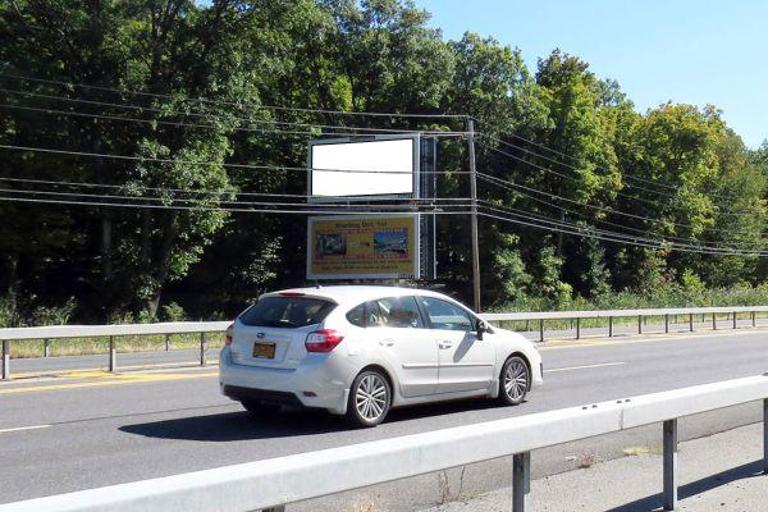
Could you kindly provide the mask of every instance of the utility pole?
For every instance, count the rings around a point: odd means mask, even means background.
[[[477,313],[481,313],[480,274],[479,251],[478,220],[477,211],[477,191],[476,170],[474,121],[471,117],[467,119],[468,125],[468,138],[469,160],[470,182],[471,210],[471,232],[472,254],[473,292],[474,302],[474,308]]]

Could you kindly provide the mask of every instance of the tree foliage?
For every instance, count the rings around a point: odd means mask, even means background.
[[[127,160],[2,149],[0,178],[90,183],[106,203],[155,195],[165,206],[183,204],[185,208],[159,209],[0,201],[0,322],[98,320],[131,316],[182,318],[231,315],[266,289],[305,284],[306,221],[302,216],[227,212],[218,207],[248,198],[241,193],[306,194],[306,175],[285,169],[305,166],[308,139],[360,127],[387,129],[465,130],[466,119],[345,116],[332,111],[374,111],[419,114],[466,114],[476,121],[479,171],[503,182],[479,181],[480,197],[498,209],[511,209],[532,216],[525,225],[498,218],[481,218],[481,254],[486,305],[513,304],[561,307],[581,298],[600,300],[613,292],[647,294],[672,286],[704,298],[703,289],[760,286],[768,275],[766,260],[755,255],[717,255],[671,250],[670,243],[701,247],[730,247],[745,253],[765,250],[768,144],[748,150],[715,108],[667,103],[640,114],[615,81],[597,77],[583,59],[556,49],[529,71],[520,50],[471,32],[448,42],[429,22],[430,15],[407,0],[218,0],[208,3],[179,0],[76,2],[5,0],[0,2],[0,95],[0,144],[126,156]],[[470,296],[469,224],[453,216],[438,223],[438,281],[463,298]],[[445,138],[440,141],[438,190],[441,197],[468,196],[466,139]],[[89,201],[82,188],[3,181],[4,188],[36,190],[37,194],[6,192],[17,197]],[[602,240],[605,230],[660,242],[660,248]],[[578,226],[582,236],[547,231],[554,225]],[[261,171],[246,166],[275,167]]]

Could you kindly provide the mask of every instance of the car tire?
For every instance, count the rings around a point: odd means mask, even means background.
[[[262,418],[276,414],[280,412],[282,406],[275,404],[267,404],[254,400],[242,400],[241,404],[251,416],[258,418]]]
[[[529,367],[525,360],[519,356],[513,355],[508,358],[502,367],[499,377],[499,400],[506,405],[518,405],[523,402],[530,386],[531,374]]]
[[[380,424],[386,417],[390,409],[392,392],[389,382],[385,375],[377,370],[366,370],[357,375],[350,389],[346,416],[349,422],[356,427],[369,428]]]

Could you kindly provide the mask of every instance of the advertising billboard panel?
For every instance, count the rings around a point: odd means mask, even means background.
[[[414,135],[392,135],[358,138],[337,138],[311,141],[309,149],[309,164],[310,170],[308,195],[316,202],[334,198],[407,197],[417,197],[419,188],[418,175],[420,160],[420,138],[418,134]]]
[[[390,279],[407,278],[418,279],[420,272],[420,249],[419,238],[420,220],[418,214],[394,214],[388,215],[313,217],[308,218],[308,238],[307,279],[311,280],[352,279]]]

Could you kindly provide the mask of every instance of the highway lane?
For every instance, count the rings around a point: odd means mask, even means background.
[[[123,377],[81,375],[76,378],[2,384],[0,390],[0,502],[4,502],[278,456],[611,399],[760,373],[768,370],[768,332],[747,330],[736,333],[689,336],[676,335],[668,339],[634,340],[608,344],[584,343],[578,346],[544,348],[545,384],[522,406],[509,408],[482,401],[460,402],[392,411],[392,418],[374,430],[350,430],[337,418],[319,412],[290,412],[262,422],[250,419],[237,404],[219,396],[214,369],[207,368],[134,374]],[[658,431],[652,427],[605,438],[600,438],[535,453],[533,474],[549,474],[573,468],[572,456],[591,450],[606,458],[619,455],[624,447],[658,443]],[[681,438],[695,437],[758,420],[759,408],[744,406],[681,422]],[[423,477],[424,486],[402,483],[381,487],[376,497],[394,511],[432,503],[436,488],[433,477]],[[507,460],[475,466],[468,472],[466,485],[479,492],[508,483]],[[360,493],[332,498],[304,507],[308,510],[343,510],[339,504],[360,500]]]

